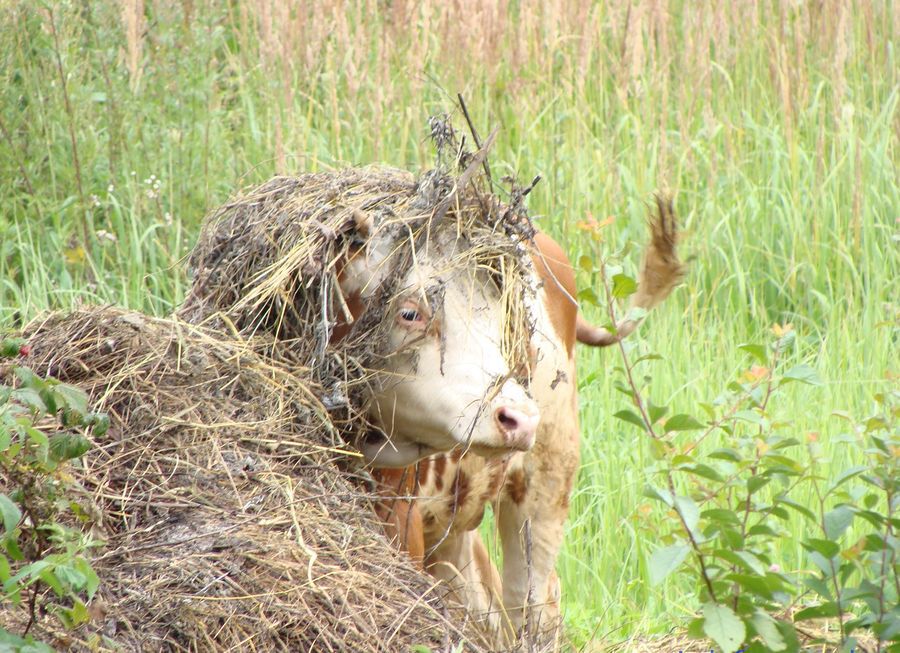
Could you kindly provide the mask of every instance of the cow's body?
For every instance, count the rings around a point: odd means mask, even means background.
[[[529,389],[541,415],[534,446],[528,451],[487,458],[458,447],[453,451],[428,457],[398,476],[396,470],[375,472],[397,494],[406,495],[411,488],[418,501],[387,502],[378,507],[390,530],[412,554],[424,548],[426,568],[435,576],[444,580],[475,617],[486,621],[490,630],[499,636],[519,631],[527,614],[533,615],[535,628],[545,629],[556,622],[558,590],[554,569],[568,508],[569,496],[579,463],[579,438],[574,351],[577,312],[573,271],[563,251],[551,238],[538,233],[532,257],[542,284],[532,313],[535,321],[532,342],[533,357]],[[504,553],[503,582],[491,563],[477,530],[489,502],[493,505]],[[396,506],[394,515],[384,506]],[[421,529],[423,541],[416,541]]]
[[[559,620],[558,606],[559,590],[555,567],[569,505],[569,498],[579,463],[579,433],[575,359],[575,340],[596,346],[611,345],[632,331],[637,323],[625,319],[614,333],[588,325],[578,317],[574,273],[564,251],[548,235],[536,234],[531,255],[541,283],[534,310],[533,357],[529,390],[541,414],[534,445],[530,450],[487,459],[461,447],[426,458],[402,473],[403,487],[396,486],[397,494],[417,496],[415,502],[386,500],[379,508],[402,546],[413,552],[425,550],[424,566],[437,577],[445,580],[458,600],[504,644],[523,630],[542,639],[556,637]],[[643,263],[640,288],[632,304],[649,310],[667,295],[683,273],[674,251],[674,222],[670,206],[660,201],[658,219],[653,225],[653,240]],[[503,548],[503,580],[491,563],[477,530],[488,502],[492,504]],[[376,475],[397,473],[376,470]]]

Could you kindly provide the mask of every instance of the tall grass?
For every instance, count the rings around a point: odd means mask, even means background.
[[[811,363],[828,383],[821,389],[797,389],[779,409],[801,431],[817,431],[827,452],[837,454],[831,410],[866,411],[872,394],[897,375],[898,219],[898,41],[900,13],[890,0],[845,2],[633,0],[596,3],[585,0],[422,1],[140,0],[100,3],[64,2],[41,5],[21,0],[0,5],[0,326],[11,327],[45,309],[108,301],[163,315],[179,303],[187,283],[182,263],[205,212],[239,188],[278,174],[377,160],[418,171],[434,163],[425,135],[426,116],[450,108],[456,91],[463,93],[480,128],[502,127],[492,161],[495,174],[542,175],[544,180],[528,198],[540,226],[562,240],[573,257],[596,254],[576,226],[588,216],[616,218],[605,234],[608,250],[643,238],[645,203],[654,188],[672,188],[687,232],[683,247],[694,259],[684,288],[651,318],[635,346],[663,353],[665,360],[648,365],[653,395],[684,409],[710,398],[746,364],[735,345],[758,339],[772,323],[792,322],[801,336],[792,357]],[[693,608],[691,588],[676,581],[651,589],[644,565],[655,535],[641,496],[648,453],[630,430],[610,417],[625,401],[606,380],[616,361],[613,353],[581,351],[583,463],[560,567],[570,634],[575,641],[665,630]],[[585,306],[588,316],[601,320],[598,308]],[[582,271],[581,286],[599,282]]]

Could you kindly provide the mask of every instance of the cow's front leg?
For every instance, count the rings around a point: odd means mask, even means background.
[[[502,584],[498,573],[477,530],[450,531],[430,552],[426,560],[426,568],[433,576],[446,582],[453,599],[468,610],[469,616],[482,626],[487,633],[501,645],[504,619],[501,602]]]
[[[564,525],[568,513],[569,497],[579,463],[577,430],[552,443],[540,442],[510,470],[495,511],[503,548],[503,591],[504,605],[515,633],[540,642],[557,639],[560,627],[559,600],[559,585],[555,567],[563,537]]]

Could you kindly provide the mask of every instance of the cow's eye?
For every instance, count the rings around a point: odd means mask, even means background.
[[[404,307],[399,310],[398,316],[399,320],[403,322],[407,322],[411,323],[416,322],[421,322],[423,319],[420,313],[416,309],[408,307]]]

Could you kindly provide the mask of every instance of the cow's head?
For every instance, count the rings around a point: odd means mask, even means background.
[[[378,337],[382,341],[372,382],[369,418],[377,427],[358,445],[366,458],[379,467],[406,466],[427,455],[463,446],[485,455],[497,455],[531,448],[539,418],[538,407],[529,395],[521,376],[512,374],[518,349],[510,339],[522,338],[524,329],[511,328],[509,298],[496,262],[480,254],[478,248],[451,228],[414,232],[404,224],[390,223],[379,229],[365,223],[358,226],[365,243],[352,254],[342,272],[341,288],[345,297],[382,315],[380,327],[362,337]]]

